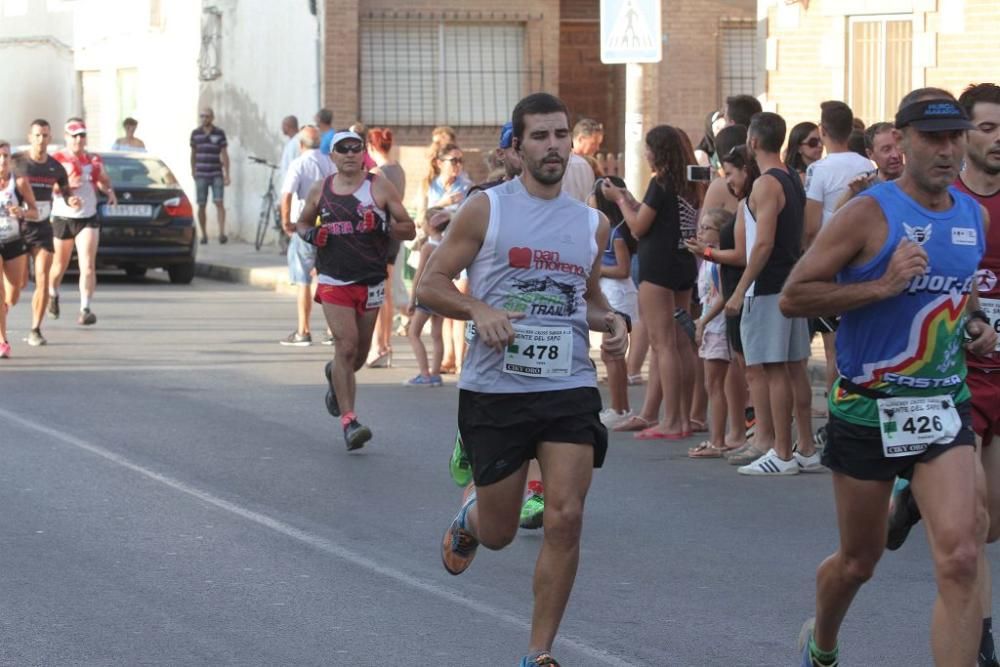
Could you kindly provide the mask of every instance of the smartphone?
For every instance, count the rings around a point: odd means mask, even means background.
[[[712,180],[712,168],[709,166],[691,165],[687,165],[687,181],[708,182]]]

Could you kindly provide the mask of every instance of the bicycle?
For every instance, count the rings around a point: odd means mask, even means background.
[[[274,184],[275,172],[280,168],[276,165],[272,164],[261,158],[250,155],[249,159],[253,162],[268,167],[270,171],[267,190],[261,199],[261,205],[255,239],[255,248],[258,252],[263,245],[269,229],[273,228],[277,231],[279,240],[279,249],[282,255],[287,251],[288,238],[280,224],[280,212],[278,208],[279,197]]]

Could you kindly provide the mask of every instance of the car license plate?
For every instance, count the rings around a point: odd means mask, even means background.
[[[148,218],[152,217],[152,206],[144,204],[121,204],[117,205],[104,205],[102,210],[105,217]]]

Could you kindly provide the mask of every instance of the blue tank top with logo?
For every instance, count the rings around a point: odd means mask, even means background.
[[[880,184],[859,195],[876,199],[889,225],[886,242],[875,257],[862,266],[846,267],[837,276],[838,283],[858,283],[876,280],[884,274],[894,251],[904,237],[922,246],[928,256],[928,273],[914,278],[900,295],[843,313],[837,335],[837,363],[841,376],[862,387],[892,396],[951,395],[957,403],[968,399],[963,334],[967,306],[978,265],[986,247],[980,206],[974,199],[951,187],[952,205],[947,211],[929,211],[903,192],[894,182]],[[838,383],[830,399],[831,411],[839,417],[864,426],[878,426],[875,401],[850,392]]]

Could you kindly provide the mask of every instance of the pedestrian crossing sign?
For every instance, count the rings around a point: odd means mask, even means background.
[[[606,64],[633,63],[653,63],[662,61],[661,0],[601,0],[600,9],[601,33],[601,61]]]

